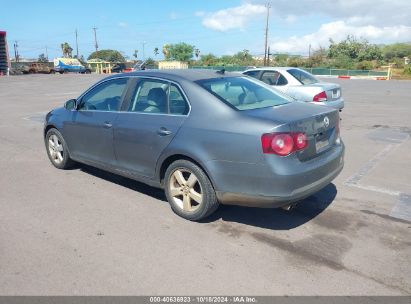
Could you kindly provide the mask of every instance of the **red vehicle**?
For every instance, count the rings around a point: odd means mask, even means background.
[[[4,31],[0,31],[0,75],[7,75],[10,67],[10,63],[8,55],[8,50],[6,36],[6,32]]]

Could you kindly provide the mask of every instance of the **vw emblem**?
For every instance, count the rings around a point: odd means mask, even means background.
[[[323,122],[324,122],[324,126],[327,128],[329,125],[329,118],[326,116],[325,115]]]

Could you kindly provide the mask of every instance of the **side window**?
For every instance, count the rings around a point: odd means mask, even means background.
[[[259,70],[254,70],[252,71],[248,71],[244,73],[246,75],[254,78],[258,78],[258,76],[260,72]]]
[[[82,97],[80,106],[78,110],[88,110],[111,111],[115,111],[119,110],[121,100],[122,96],[125,91],[127,83],[127,78],[120,78],[107,81],[101,84],[94,88]]]
[[[267,71],[265,72],[264,72],[261,78],[261,82],[262,81],[270,85],[277,85],[278,77],[279,79],[280,75],[277,71]]]
[[[157,80],[153,80],[144,80],[140,81],[137,85],[134,93],[131,100],[128,111],[133,112],[160,113],[168,113],[167,96],[169,84],[166,82]]]
[[[279,79],[278,77],[277,84],[278,86],[287,85],[288,83],[287,79],[281,74],[280,73]]]
[[[130,104],[128,110],[130,112],[135,112],[154,113],[163,114],[186,115],[189,111],[189,107],[187,102],[180,90],[176,85],[168,83],[169,82],[158,80],[146,80],[148,79],[138,82],[133,95],[132,95]]]
[[[178,87],[173,84],[170,85],[169,98],[169,104],[170,114],[180,115],[184,115],[188,114],[189,110],[189,107],[187,101],[186,101]]]

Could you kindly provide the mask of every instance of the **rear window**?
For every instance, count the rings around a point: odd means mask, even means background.
[[[250,71],[244,72],[245,75],[252,77],[257,78],[260,72],[259,70],[254,70]]]
[[[302,70],[296,69],[290,69],[286,71],[293,76],[295,78],[301,83],[305,85],[313,84],[318,82],[318,80],[310,74],[309,73]]]
[[[249,110],[275,106],[285,104],[291,101],[290,98],[261,83],[245,77],[224,77],[222,78],[216,78],[197,81],[198,84],[224,102],[237,110]]]

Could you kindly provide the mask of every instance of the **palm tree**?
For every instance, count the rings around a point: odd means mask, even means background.
[[[138,57],[138,50],[134,50],[133,57],[135,57],[136,61]]]
[[[157,46],[154,50],[154,52],[155,58],[159,53],[159,49]]]
[[[72,53],[73,49],[67,42],[65,42],[61,44],[62,53],[63,57],[70,58],[72,57]]]

